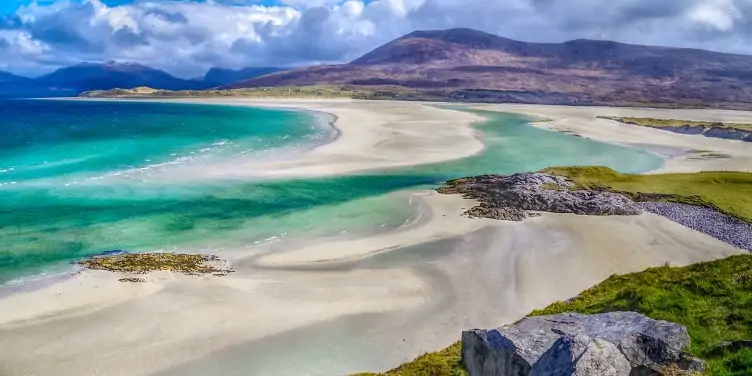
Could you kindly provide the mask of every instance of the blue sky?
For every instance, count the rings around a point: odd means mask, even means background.
[[[0,70],[31,76],[49,72],[60,67],[87,61],[125,61],[142,63],[185,77],[197,76],[214,66],[237,68],[252,66],[278,66],[283,67],[346,62],[380,45],[412,31],[463,27],[476,29],[514,39],[535,42],[561,42],[573,39],[604,39],[630,43],[700,48],[729,52],[752,54],[752,0],[363,0],[36,0],[0,0]]]

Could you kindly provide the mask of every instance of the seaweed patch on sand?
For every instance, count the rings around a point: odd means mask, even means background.
[[[155,271],[168,271],[177,272],[189,275],[210,274],[217,276],[223,276],[233,271],[226,262],[213,255],[164,253],[143,253],[139,254],[120,254],[89,258],[78,263],[88,269],[127,273],[144,274]]]

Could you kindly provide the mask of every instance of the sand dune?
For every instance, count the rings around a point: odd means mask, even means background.
[[[263,248],[232,255],[237,272],[227,277],[189,277],[167,273],[150,274],[144,284],[117,283],[118,275],[86,271],[47,287],[0,297],[0,375],[290,375],[339,375],[354,371],[387,369],[426,351],[438,349],[457,340],[461,329],[502,325],[557,300],[569,298],[614,273],[624,273],[664,264],[681,265],[725,257],[742,251],[651,213],[632,217],[593,217],[551,214],[519,223],[463,218],[460,213],[473,202],[431,192],[404,192],[393,199],[418,201],[421,220],[401,228],[367,236],[313,239],[280,252],[265,253]],[[301,160],[265,166],[265,172],[282,175],[322,175],[456,158],[481,149],[469,124],[474,118],[413,103],[320,101],[269,102],[262,105],[305,108],[337,114],[342,135],[338,141],[313,150]],[[612,142],[649,144],[654,147],[687,148],[704,143],[733,156],[724,160],[695,162],[678,157],[670,160],[665,169],[683,170],[742,167],[749,150],[730,141],[676,135],[593,120],[595,108],[578,109],[514,106],[491,106],[495,108],[553,118],[546,126],[575,130],[585,136]]]

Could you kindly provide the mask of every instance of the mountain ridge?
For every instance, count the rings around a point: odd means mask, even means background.
[[[485,101],[518,101],[534,103],[627,105],[643,103],[725,106],[752,108],[752,74],[748,67],[752,66],[752,56],[674,47],[636,45],[619,42],[581,39],[558,43],[534,43],[518,41],[471,29],[452,29],[412,32],[383,45],[346,64],[317,66],[274,73],[229,85],[224,88],[241,88],[271,86],[343,85],[401,87],[442,93],[448,98],[458,99],[452,93],[462,91],[461,98]],[[526,99],[515,100],[521,92]]]

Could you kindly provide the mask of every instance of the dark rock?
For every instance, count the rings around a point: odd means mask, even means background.
[[[142,283],[146,282],[146,280],[142,278],[135,278],[132,277],[128,278],[123,278],[119,279],[119,282],[130,283]]]
[[[519,173],[511,175],[486,175],[449,181],[446,186],[437,190],[444,194],[460,194],[467,198],[478,200],[481,204],[467,211],[469,216],[520,221],[532,215],[527,211],[540,211],[560,213],[571,213],[585,215],[636,215],[642,213],[642,208],[623,195],[602,190],[572,190],[573,183],[564,177],[543,173]]]
[[[669,322],[654,320],[633,312],[613,312],[597,315],[586,315],[573,313],[527,318],[509,327],[492,330],[475,330],[462,332],[462,359],[471,376],[592,375],[662,375],[666,369],[672,368],[683,371],[700,371],[704,369],[702,361],[688,357],[683,351],[691,343],[686,330],[683,326]],[[624,368],[624,362],[628,362],[629,368]],[[614,348],[620,356],[615,356]]]

